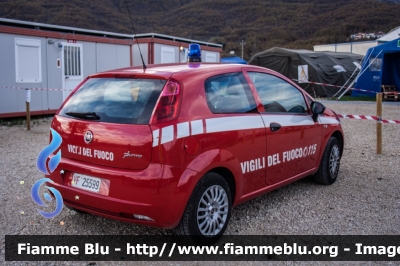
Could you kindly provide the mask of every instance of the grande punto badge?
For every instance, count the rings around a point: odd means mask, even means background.
[[[88,143],[92,142],[93,138],[93,133],[91,131],[87,131],[84,136],[84,139],[85,143],[90,144]]]

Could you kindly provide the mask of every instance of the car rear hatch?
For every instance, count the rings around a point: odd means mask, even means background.
[[[145,169],[151,161],[152,141],[152,133],[149,123],[154,107],[167,80],[158,79],[110,78],[91,78],[86,81],[71,97],[62,108],[59,113],[53,120],[52,126],[61,136],[63,141],[61,145],[62,157],[73,159],[94,164],[129,169]]]

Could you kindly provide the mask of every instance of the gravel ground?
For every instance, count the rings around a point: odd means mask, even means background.
[[[399,186],[400,140],[400,125],[390,124],[383,124],[383,154],[376,155],[376,123],[372,121],[347,119],[341,119],[345,135],[345,147],[339,176],[337,182],[330,186],[317,185],[308,177],[239,206],[233,209],[231,219],[225,234],[246,235],[278,235],[282,234],[337,235],[400,235],[400,190]],[[65,208],[55,219],[43,219],[37,211],[38,206],[31,199],[30,190],[35,181],[43,177],[36,167],[36,158],[40,151],[48,144],[50,119],[37,120],[29,133],[24,126],[0,126],[0,220],[0,261],[4,262],[4,235],[60,235],[91,234],[95,235],[110,234],[126,235],[147,234],[171,234],[171,231],[148,228],[89,215],[81,215]],[[341,114],[376,115],[375,103],[339,102],[324,101],[324,104]],[[383,119],[400,119],[400,104],[383,104]],[[168,265],[216,265],[212,262],[167,262]],[[47,262],[40,265],[88,265],[88,262]],[[260,265],[266,263],[260,262],[225,262],[221,265]],[[390,265],[388,262],[354,262],[345,264],[360,265]],[[134,263],[110,262],[96,262],[96,265],[125,265]],[[135,265],[166,265],[166,262],[135,262]],[[281,262],[285,265],[309,265],[311,262]],[[6,265],[36,265],[39,263],[7,262]],[[326,262],[314,262],[315,266]],[[331,264],[343,265],[343,261]]]

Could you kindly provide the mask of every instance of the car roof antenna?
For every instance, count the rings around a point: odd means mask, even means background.
[[[140,46],[136,37],[136,34],[132,18],[127,2],[127,0],[125,0],[125,2],[128,12],[132,26],[134,34],[134,39],[136,40],[138,47],[142,63],[144,71],[147,67],[143,59],[143,57],[141,51]]]

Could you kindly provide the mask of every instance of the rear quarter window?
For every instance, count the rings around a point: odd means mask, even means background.
[[[149,79],[129,79],[107,78],[93,78],[84,83],[73,96],[69,99],[60,112],[60,115],[69,117],[73,114],[72,116],[79,119],[86,119],[78,114],[95,113],[96,117],[95,121],[114,123],[135,124],[148,124],[153,110],[159,96],[167,80]]]
[[[254,98],[246,80],[242,73],[234,73],[224,74],[208,78],[205,82],[205,88],[207,103],[212,113],[243,113],[256,112],[257,110]]]

